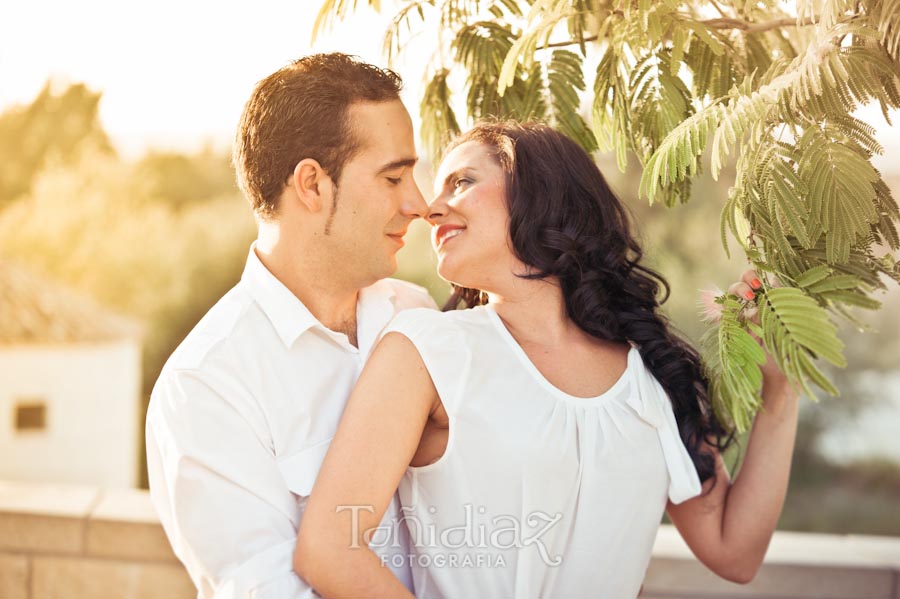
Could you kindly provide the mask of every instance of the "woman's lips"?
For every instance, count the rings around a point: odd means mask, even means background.
[[[457,225],[442,225],[435,230],[433,243],[438,250],[449,240],[463,233],[465,228]]]

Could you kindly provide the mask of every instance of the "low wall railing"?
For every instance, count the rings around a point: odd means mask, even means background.
[[[183,567],[174,556],[153,509],[147,491],[132,489],[104,489],[100,487],[0,481],[0,599],[193,599],[197,593]],[[776,531],[763,566],[751,584],[738,585],[719,578],[697,561],[673,526],[663,525],[658,532],[641,599],[796,598],[819,599],[900,599],[900,537],[813,534]]]

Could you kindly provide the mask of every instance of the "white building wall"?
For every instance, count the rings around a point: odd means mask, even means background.
[[[138,340],[112,343],[47,346],[0,346],[0,478],[44,482],[68,482],[132,488],[138,484],[140,413],[141,355]],[[15,415],[17,402],[28,398],[39,398],[46,403],[46,428],[42,431],[16,431]]]

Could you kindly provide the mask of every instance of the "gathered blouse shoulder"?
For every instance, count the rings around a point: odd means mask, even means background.
[[[491,305],[449,312],[420,309],[403,310],[384,331],[404,334],[419,351],[449,418],[449,437],[444,455],[428,466],[409,467],[400,484],[400,497],[414,548],[410,560],[418,597],[635,597],[643,578],[666,502],[680,503],[701,494],[700,480],[686,447],[682,444],[670,399],[643,362],[638,347],[631,344],[625,370],[611,388],[597,397],[583,398],[566,394],[544,378],[506,328]]]

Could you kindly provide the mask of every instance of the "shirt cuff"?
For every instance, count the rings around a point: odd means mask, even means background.
[[[292,561],[296,541],[291,539],[268,549],[241,564],[223,577],[217,586],[212,599],[320,599],[319,595],[312,590],[293,570]]]

